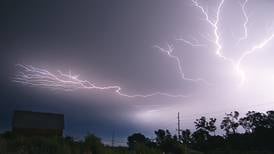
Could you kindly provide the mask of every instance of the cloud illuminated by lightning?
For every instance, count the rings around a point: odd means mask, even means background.
[[[98,90],[102,90],[104,91],[109,90],[115,92],[117,95],[130,98],[145,98],[155,96],[163,96],[175,98],[185,97],[189,97],[190,96],[182,95],[177,95],[166,93],[160,92],[156,92],[148,94],[143,94],[145,95],[138,94],[130,95],[123,92],[121,87],[116,85],[112,86],[97,86],[96,84],[86,80],[83,80],[79,79],[79,75],[72,75],[71,72],[68,75],[58,70],[56,74],[50,72],[47,70],[35,67],[28,65],[23,65],[19,64],[15,66],[19,67],[18,68],[18,72],[17,74],[13,79],[13,81],[19,83],[26,85],[41,87],[46,88],[63,90],[68,91],[74,91],[80,89]]]

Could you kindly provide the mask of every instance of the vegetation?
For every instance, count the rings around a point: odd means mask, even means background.
[[[83,140],[79,141],[74,140],[72,137],[56,137],[22,136],[8,132],[0,135],[0,154],[164,154],[217,154],[269,154],[274,153],[274,111],[269,111],[265,113],[250,111],[244,116],[241,118],[239,112],[235,111],[225,115],[220,124],[220,128],[224,131],[224,136],[216,135],[217,126],[216,126],[216,118],[207,118],[203,116],[194,122],[196,130],[192,133],[189,129],[182,130],[180,136],[173,135],[167,130],[159,129],[154,132],[156,137],[155,139],[150,139],[140,133],[134,133],[128,137],[127,147],[111,147],[103,144],[99,138],[92,134],[88,134]],[[238,131],[240,127],[243,131],[242,132]]]

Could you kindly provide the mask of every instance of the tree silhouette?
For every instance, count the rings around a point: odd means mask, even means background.
[[[206,117],[202,116],[200,119],[196,119],[196,121],[194,123],[197,131],[198,130],[200,129],[207,130],[207,124]]]
[[[230,134],[235,134],[237,133],[237,129],[239,126],[238,120],[239,114],[239,112],[237,111],[233,111],[235,112],[232,112],[228,114],[226,114],[226,115],[223,119],[220,126],[222,130],[223,128],[224,130],[228,136]]]
[[[240,118],[239,123],[245,130],[246,133],[250,133],[254,132],[256,128],[261,127],[267,127],[266,124],[267,116],[265,114],[258,112],[252,111],[248,111],[248,114],[247,112],[246,117]]]
[[[215,132],[217,128],[215,125],[216,121],[216,118],[210,118],[208,122],[206,119],[207,118],[203,116],[199,119],[195,119],[197,120],[193,123],[195,123],[196,130],[203,129],[205,131],[210,132],[214,132],[214,136],[215,134]]]
[[[170,131],[161,129],[155,131],[156,138],[155,140],[151,140],[140,133],[135,133],[129,136],[128,137],[128,147],[111,147],[108,145],[104,145],[99,138],[92,134],[88,134],[83,140],[74,140],[73,137],[56,137],[34,136],[18,136],[18,134],[11,132],[0,134],[0,153],[7,154],[11,153],[15,154],[20,153],[37,153],[42,154],[46,153],[57,154],[80,154],[84,153],[101,154],[157,154],[161,153],[172,154],[184,154],[189,153],[196,154],[200,154],[200,152],[211,154],[218,153],[230,153],[241,154],[246,153],[259,154],[263,153],[267,154],[274,153],[273,138],[274,140],[274,111],[269,111],[263,113],[252,111],[247,112],[244,117],[239,118],[239,113],[236,111],[226,114],[221,123],[221,128],[226,131],[226,135],[223,136],[209,135],[216,130],[216,118],[210,118],[207,120],[205,116],[195,120],[196,131],[192,135],[189,129],[183,130],[180,135],[181,136],[180,141],[177,140],[177,136],[170,133]],[[240,126],[245,129],[245,133],[237,132],[237,128]]]
[[[88,134],[85,138],[84,143],[85,149],[88,153],[101,154],[103,150],[103,144],[101,143],[101,139],[96,136],[93,134]]]
[[[135,149],[135,146],[138,144],[145,144],[150,140],[146,138],[143,134],[139,133],[136,133],[132,134],[130,137],[129,135],[127,140],[129,141],[127,143],[130,149]]]
[[[190,144],[191,142],[191,131],[188,129],[184,130],[182,130],[182,132],[181,139],[184,144]]]
[[[198,130],[194,132],[191,136],[192,136],[192,142],[195,147],[200,150],[205,148],[204,147],[204,146],[206,142],[209,138],[210,135],[209,135],[208,131],[207,131],[203,129],[198,129]]]
[[[166,131],[161,129],[160,129],[156,131],[155,130],[156,139],[156,143],[157,145],[161,145],[166,139],[167,138]],[[169,134],[170,134],[168,130],[167,132]]]
[[[269,128],[274,128],[274,111],[268,111],[266,112],[267,114],[266,121],[268,129]]]
[[[207,124],[207,129],[209,132],[213,132],[214,134],[215,137],[215,132],[217,128],[215,124],[216,122],[216,118],[210,118],[209,122]]]
[[[155,130],[156,140],[156,144],[163,152],[168,153],[181,154],[183,150],[180,141],[179,143],[176,136],[172,137],[171,132],[170,134],[169,130],[164,130],[160,129],[156,131]]]

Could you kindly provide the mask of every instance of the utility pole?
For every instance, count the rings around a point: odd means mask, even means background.
[[[115,139],[115,132],[113,130],[112,135],[112,140],[111,141],[112,143],[111,144],[113,148],[115,143],[114,137]]]
[[[180,114],[178,111],[177,120],[178,120],[177,123],[177,131],[178,135],[177,133],[178,137],[178,141],[180,141],[180,135],[181,137],[180,132],[182,131],[180,125]]]

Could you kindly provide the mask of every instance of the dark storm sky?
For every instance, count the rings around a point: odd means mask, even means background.
[[[163,82],[169,75],[161,73],[166,66],[160,61],[154,61],[158,58],[161,58],[161,54],[151,51],[153,45],[172,36],[167,26],[174,16],[182,16],[176,13],[181,8],[176,5],[184,3],[177,1],[170,3],[163,1],[128,1],[124,0],[118,1],[96,0],[70,1],[29,1],[6,1],[2,7],[2,15],[1,17],[4,21],[1,27],[2,38],[1,49],[1,58],[3,74],[1,77],[1,81],[3,89],[1,97],[1,120],[1,128],[6,129],[10,127],[11,114],[14,109],[19,109],[39,111],[60,112],[65,114],[66,118],[66,129],[70,134],[82,135],[89,131],[110,136],[113,129],[118,129],[117,133],[126,134],[134,130],[138,131],[139,127],[126,117],[129,111],[134,110],[134,108],[119,100],[114,100],[96,99],[91,96],[87,99],[76,98],[72,99],[71,95],[60,96],[60,94],[37,91],[38,90],[18,86],[11,82],[11,78],[14,74],[14,65],[18,63],[37,65],[47,67],[59,69],[72,70],[87,77],[91,76],[103,80],[111,80],[116,83],[119,82],[136,91],[169,89],[175,86],[176,83],[169,83]],[[179,29],[180,25],[175,25],[174,28]],[[154,81],[156,75],[159,81]],[[173,65],[167,62],[166,65]],[[170,15],[170,10],[174,11]],[[92,75],[95,71],[97,75]],[[178,80],[175,74],[174,78]]]
[[[179,111],[191,117],[195,112],[205,113],[222,110],[228,110],[243,106],[264,103],[270,104],[267,109],[273,107],[273,94],[273,88],[269,88],[270,82],[258,83],[262,78],[251,78],[250,85],[238,90],[237,85],[238,79],[232,67],[214,54],[214,44],[205,49],[190,47],[174,40],[180,37],[199,36],[200,33],[212,33],[212,29],[202,20],[201,12],[192,6],[191,0],[138,0],[134,1],[124,0],[82,0],[78,1],[66,0],[27,0],[23,1],[15,0],[1,1],[1,48],[1,85],[0,122],[1,130],[9,130],[12,111],[16,109],[64,113],[66,121],[66,134],[80,137],[88,132],[93,132],[104,138],[110,137],[113,130],[121,137],[136,131],[152,134],[152,130],[161,127],[175,129],[176,119],[176,113]],[[53,91],[35,87],[26,87],[10,82],[16,71],[14,65],[20,63],[48,69],[53,72],[57,70],[68,71],[78,74],[84,79],[94,81],[100,85],[110,85],[117,84],[123,87],[123,92],[130,94],[142,94],[151,93],[156,91],[190,95],[192,98],[179,99],[160,97],[156,97],[145,99],[131,99],[114,96],[109,97],[107,93],[82,90],[74,92]],[[238,1],[234,0],[227,3],[222,17],[227,20],[222,20],[223,40],[226,56],[237,57],[238,53],[231,46],[231,30],[236,34],[242,33],[242,18]],[[176,51],[183,60],[184,71],[187,76],[196,78],[201,77],[215,85],[208,87],[200,83],[187,82],[181,79],[174,61],[153,47],[155,45],[165,46],[167,42],[176,44]],[[248,12],[252,12],[251,20],[255,22],[252,28],[261,27],[268,24],[269,20],[273,18],[273,2],[265,0],[261,2],[250,1]],[[253,56],[246,63],[247,70],[254,69],[248,73],[253,76],[263,69],[266,74],[273,71],[273,53],[268,52]],[[201,1],[215,11],[217,1]],[[262,37],[257,29],[252,35]],[[185,118],[186,125],[191,126],[191,120]],[[262,25],[256,23],[256,18],[260,19]],[[263,93],[258,93],[254,87],[258,88]],[[251,40],[252,44],[258,40]],[[266,51],[271,50],[269,46]],[[228,28],[223,28],[229,24]]]

